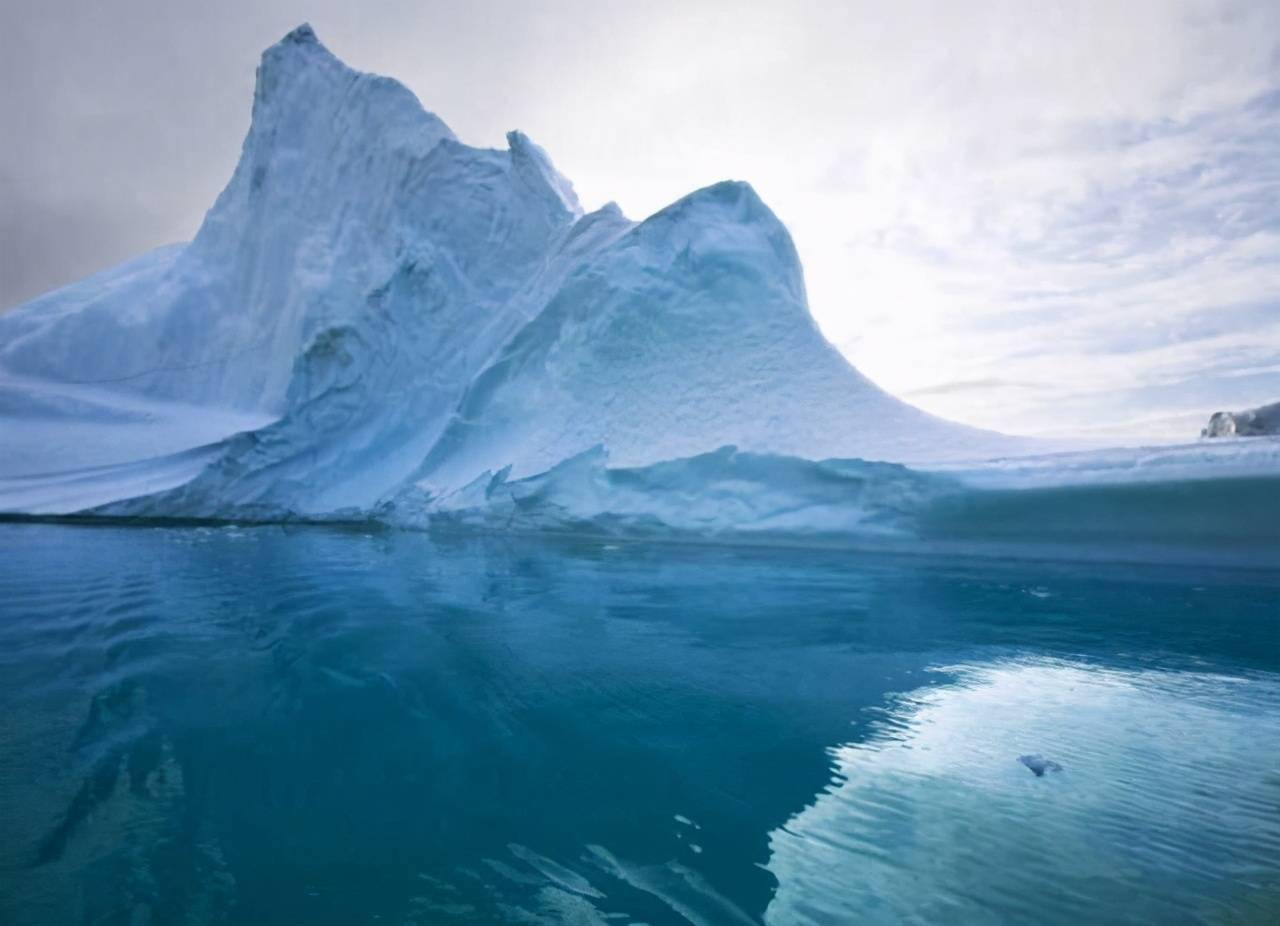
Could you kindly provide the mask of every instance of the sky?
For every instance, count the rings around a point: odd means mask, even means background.
[[[234,167],[249,118],[255,67],[260,51],[305,20],[352,67],[396,77],[469,144],[505,148],[504,132],[519,127],[547,150],[589,210],[612,199],[639,220],[694,189],[727,178],[748,180],[789,227],[804,264],[811,310],[825,334],[856,366],[889,391],[941,416],[1012,433],[1158,440],[1194,437],[1210,412],[1280,400],[1280,3],[1270,2],[815,2],[380,2],[65,2],[0,6],[0,310],[162,244],[189,239]]]

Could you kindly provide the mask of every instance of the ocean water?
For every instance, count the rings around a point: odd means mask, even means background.
[[[1280,570],[1106,565],[869,555],[862,553],[465,538],[328,529],[0,524],[0,924],[875,923],[1280,923]]]

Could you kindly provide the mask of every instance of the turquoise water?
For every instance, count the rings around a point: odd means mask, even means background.
[[[0,922],[7,924],[330,923],[1263,923],[1280,921],[1280,571],[1026,563],[840,553],[436,538],[410,533],[222,527],[93,527],[0,524]],[[1061,766],[1038,777],[1018,757],[1035,755]]]

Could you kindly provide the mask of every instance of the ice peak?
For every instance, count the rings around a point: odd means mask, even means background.
[[[583,210],[571,183],[556,170],[546,152],[521,131],[514,130],[507,133],[507,139],[514,169],[531,184],[541,188],[547,192],[558,206],[575,218],[582,217]]]
[[[309,23],[305,22],[296,27],[283,37],[281,42],[301,45],[312,44],[319,44],[318,38],[312,26]]]
[[[725,180],[699,189],[685,196],[651,216],[645,223],[685,222],[739,225],[758,228],[768,233],[775,233],[789,242],[789,236],[781,222],[748,182],[735,180]]]
[[[277,42],[264,50],[258,71],[257,94],[259,98],[272,95],[284,84],[294,84],[317,72],[335,75],[354,74],[320,42],[313,28],[306,22],[291,31]]]
[[[377,111],[374,121],[395,134],[394,126],[424,128],[432,137],[432,144],[441,137],[454,138],[450,129],[436,116],[425,109],[409,89],[394,79],[361,72],[350,67],[321,43],[311,25],[304,22],[263,52],[257,75],[253,121],[257,123],[262,119],[272,123],[296,117],[288,115],[290,110],[297,111],[296,121],[311,118],[332,121],[338,111],[352,112],[361,107]]]
[[[272,231],[297,244],[299,235],[354,222],[353,214],[371,219],[384,205],[367,192],[378,184],[405,185],[415,165],[443,140],[455,138],[441,119],[425,110],[411,90],[395,80],[351,69],[321,43],[310,25],[303,23],[263,52],[257,74],[251,122],[236,172],[199,231],[195,242],[198,252],[222,261],[249,237],[266,233],[263,215],[287,212],[292,220],[270,224]]]
[[[306,64],[315,59],[318,53],[319,57],[338,64],[338,59],[321,43],[315,31],[309,23],[303,23],[292,30],[277,42],[269,47],[263,52],[262,59],[264,65],[274,61],[289,60],[301,64]]]
[[[708,201],[730,204],[739,204],[747,208],[767,208],[752,185],[746,181],[734,180],[723,180],[697,190],[687,196],[686,200],[691,202]]]

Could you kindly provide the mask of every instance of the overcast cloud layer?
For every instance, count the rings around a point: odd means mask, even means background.
[[[765,4],[555,2],[502,4],[293,2],[193,4],[127,0],[116,3],[5,4],[0,14],[0,307],[10,305],[163,243],[189,238],[233,168],[249,117],[254,67],[261,50],[305,19],[335,53],[355,67],[398,77],[471,144],[502,146],[504,131],[520,127],[545,147],[591,209],[612,198],[638,219],[695,188],[728,177],[749,180],[792,230],[804,261],[813,311],[827,334],[862,370],[890,390],[938,414],[1011,432],[1187,438],[1211,411],[1280,400],[1280,4],[1268,2]]]

